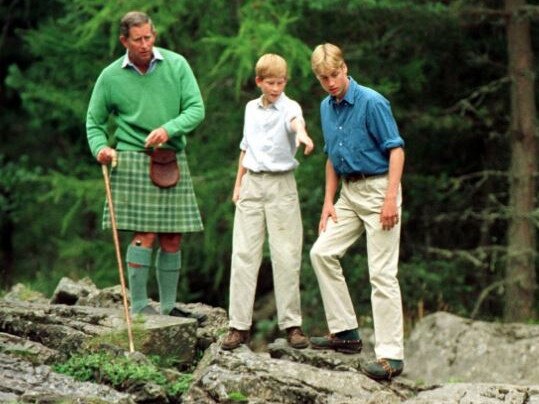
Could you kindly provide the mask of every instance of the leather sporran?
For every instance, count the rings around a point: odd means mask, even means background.
[[[155,185],[161,188],[170,188],[175,186],[178,182],[180,178],[180,174],[175,150],[158,148],[152,151],[154,152],[148,151],[150,158],[150,178]]]

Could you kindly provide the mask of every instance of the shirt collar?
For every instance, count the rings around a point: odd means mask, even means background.
[[[349,85],[347,90],[343,98],[340,103],[345,102],[351,105],[353,105],[355,100],[356,100],[357,93],[359,92],[359,86],[355,80],[350,76],[348,76],[349,81]],[[330,96],[330,99],[333,104],[337,104],[335,96]]]
[[[275,102],[267,106],[280,110],[283,106],[283,104],[285,101],[286,96],[284,92],[283,92]],[[261,95],[257,100],[257,105],[262,108],[264,108],[263,99],[263,95]]]
[[[157,61],[160,61],[165,60],[164,59],[161,53],[158,48],[154,47],[153,46],[152,52],[153,56],[151,61],[150,62],[150,67],[147,71],[151,71],[151,70]],[[140,70],[131,62],[127,49],[122,63],[122,68],[126,68],[129,67],[133,68],[138,71]]]

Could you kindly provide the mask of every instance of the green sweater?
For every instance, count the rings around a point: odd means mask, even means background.
[[[181,151],[186,145],[185,135],[195,129],[204,118],[205,112],[203,103],[196,79],[188,63],[184,57],[174,52],[159,48],[163,58],[150,73],[142,75],[130,68],[122,68],[123,56],[105,68],[97,79],[89,104],[86,121],[87,137],[91,152],[95,157],[102,148],[108,145],[108,116],[113,115],[117,127],[114,134],[117,142],[116,149],[120,151],[143,151],[146,136],[153,130],[163,126],[170,138],[165,146]]]

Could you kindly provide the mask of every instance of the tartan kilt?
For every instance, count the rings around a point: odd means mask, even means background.
[[[110,171],[110,179],[112,196],[116,222],[118,230],[123,230],[140,232],[173,233],[195,232],[204,230],[184,150],[177,153],[177,157],[180,173],[180,181],[173,187],[164,189],[156,186],[152,183],[149,174],[150,157],[144,152],[130,151],[119,151],[118,156],[118,165]],[[105,201],[102,225],[104,229],[111,228],[110,214],[106,200]]]

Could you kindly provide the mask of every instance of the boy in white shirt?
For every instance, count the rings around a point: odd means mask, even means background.
[[[258,274],[261,262],[266,228],[268,232],[279,328],[287,331],[287,342],[294,348],[306,348],[309,343],[301,328],[302,321],[301,314],[299,286],[303,232],[299,201],[294,174],[294,170],[299,164],[294,156],[299,144],[305,144],[305,154],[309,154],[315,146],[306,131],[300,105],[286,96],[284,92],[287,81],[287,63],[281,56],[274,54],[265,54],[258,61],[255,68],[256,83],[263,93],[260,97],[247,103],[245,110],[244,132],[240,147],[238,170],[233,193],[233,200],[236,205],[233,236],[230,288],[229,319],[230,330],[223,340],[222,348],[228,350],[235,349],[249,339]]]

